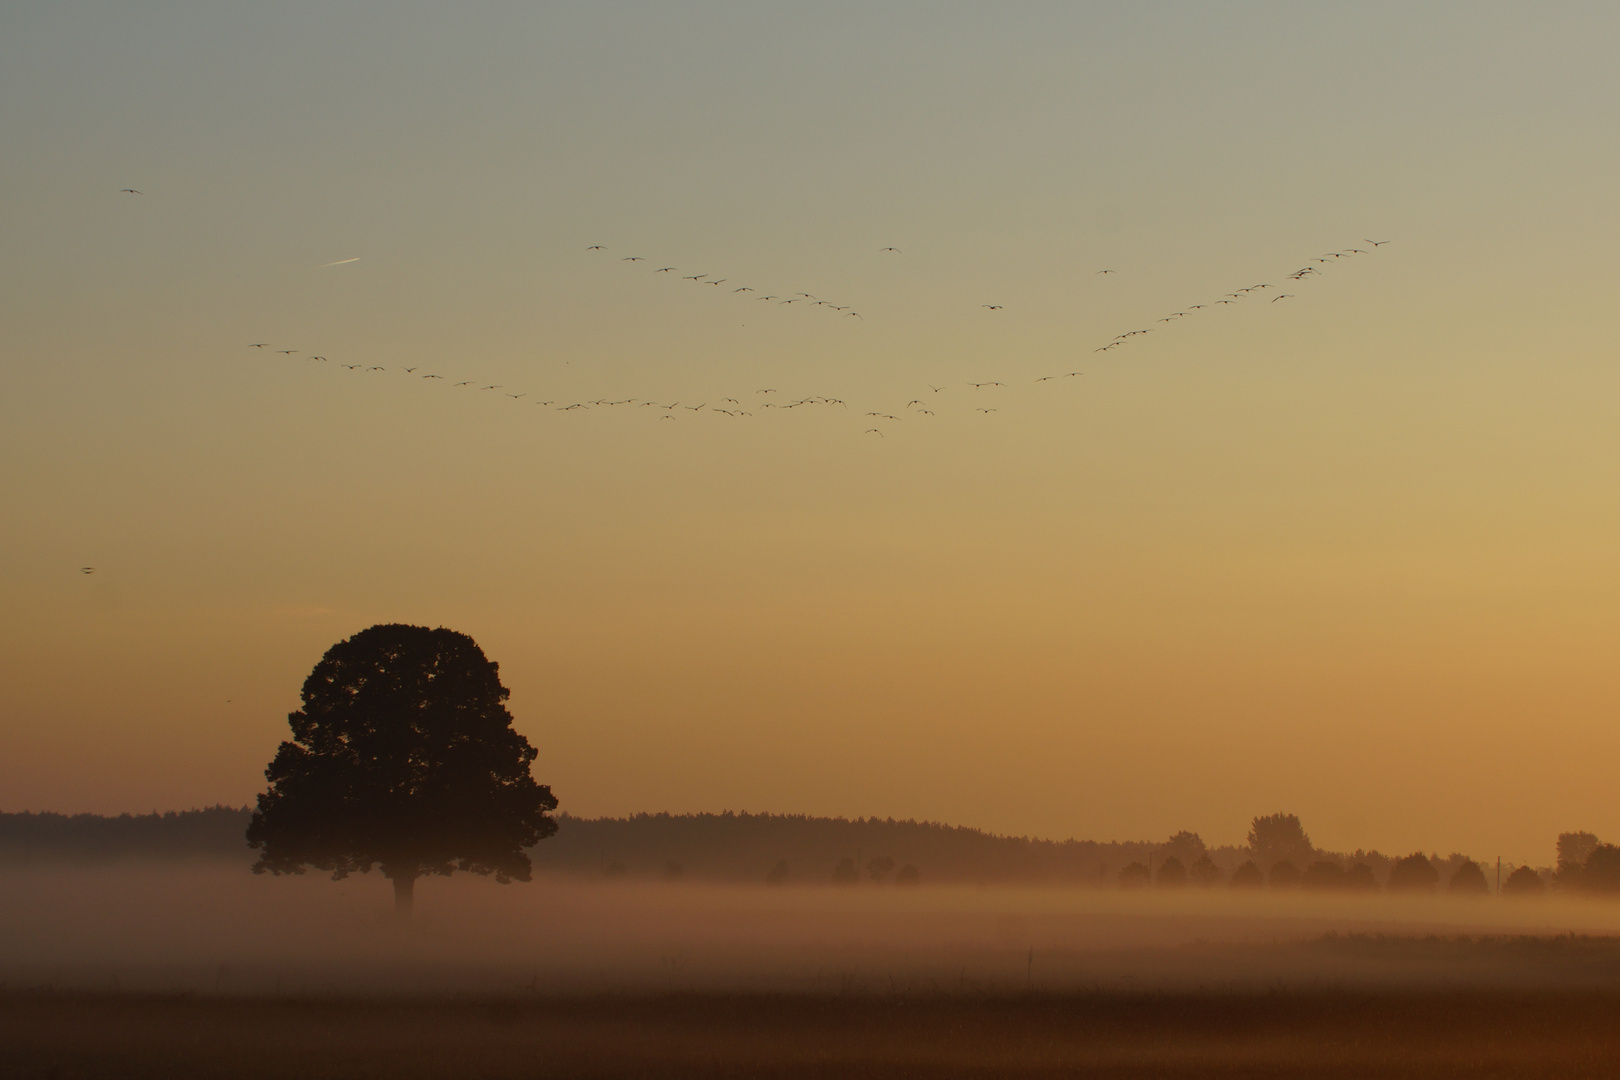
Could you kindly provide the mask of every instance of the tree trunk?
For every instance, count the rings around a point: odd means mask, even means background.
[[[416,874],[400,872],[393,877],[396,916],[403,919],[410,917],[413,906],[413,891]]]

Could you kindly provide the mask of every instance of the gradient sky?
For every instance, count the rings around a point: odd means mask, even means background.
[[[311,666],[332,642],[379,621],[446,625],[471,633],[501,665],[519,727],[542,749],[536,771],[574,814],[741,809],[926,818],[1035,835],[1150,839],[1184,827],[1236,843],[1254,813],[1297,811],[1318,844],[1548,861],[1559,830],[1618,835],[1620,380],[1612,323],[1620,263],[1620,12],[1614,5],[1469,3],[1152,3],[0,4],[0,501],[0,808],[109,812],[250,801]],[[732,395],[752,418],[634,406],[565,411],[535,403],[632,398],[714,406]],[[746,299],[732,284],[853,304],[863,319]],[[1284,274],[1370,238],[1390,243],[1294,286]],[[1260,282],[1297,294],[1153,320]],[[757,408],[764,388],[849,402],[780,412]],[[1143,325],[1162,329],[1104,354],[1092,349]],[[718,289],[653,269],[728,278]]]

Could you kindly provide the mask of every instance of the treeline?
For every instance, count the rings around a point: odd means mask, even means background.
[[[199,859],[233,859],[247,863],[252,857],[243,837],[252,811],[245,807],[220,806],[176,812],[106,816],[90,814],[67,815],[47,812],[0,813],[0,863],[19,864],[63,862],[98,862],[125,859],[194,860]]]
[[[1255,817],[1245,844],[1210,847],[1194,832],[1179,832],[1163,841],[1061,841],[999,835],[967,827],[889,818],[834,818],[729,811],[717,814],[638,814],[623,818],[584,818],[558,814],[559,832],[529,851],[536,870],[628,879],[689,879],[720,882],[780,884],[934,883],[1067,885],[1106,888],[1174,888],[1221,887],[1363,892],[1383,890],[1526,894],[1556,891],[1620,895],[1620,849],[1585,831],[1560,835],[1556,867],[1485,866],[1461,854],[1414,853],[1401,857],[1363,850],[1341,854],[1317,849],[1294,814]],[[0,864],[95,862],[125,859],[252,861],[243,836],[252,812],[246,807],[218,806],[188,811],[115,816],[0,812]]]

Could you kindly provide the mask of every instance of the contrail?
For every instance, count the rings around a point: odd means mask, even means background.
[[[322,265],[321,268],[355,262],[360,260],[360,257],[356,257],[336,261]]]

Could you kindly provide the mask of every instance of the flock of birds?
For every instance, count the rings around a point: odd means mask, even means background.
[[[651,410],[661,421],[674,421],[683,414],[710,415],[739,421],[773,410],[836,408],[854,411],[870,424],[861,433],[885,438],[885,424],[936,417],[938,409],[931,407],[950,386],[928,384],[903,405],[869,409],[851,405],[845,398],[820,394],[789,396],[776,387],[761,387],[737,396],[668,401],[630,397],[601,397],[567,401],[485,380],[468,379],[453,381],[441,373],[422,371],[419,365],[390,367],[384,365],[340,362],[333,366],[362,375],[395,373],[464,390],[499,395],[517,403],[565,413],[602,409]],[[1094,353],[1110,353],[1185,319],[1263,297],[1269,305],[1297,297],[1274,282],[1265,282],[1233,289],[1220,298],[1186,306],[1158,319],[1154,325],[1125,331],[1094,349]],[[723,290],[740,299],[826,312],[845,318],[864,319],[850,304],[839,304],[803,291],[785,294],[769,293],[707,273],[685,274],[675,265],[648,267],[650,273]],[[1299,286],[1341,260],[1367,255],[1390,241],[1365,240],[1366,246],[1326,252],[1281,278]],[[991,394],[1009,384],[996,378],[962,383],[959,389],[971,392],[973,413],[987,417],[1000,411]],[[275,354],[329,364],[327,356],[277,347]],[[1080,377],[1083,370],[1043,374],[1032,381],[1039,385]],[[634,268],[651,261],[638,254],[617,257]],[[253,342],[248,347],[258,350],[273,348],[270,342]],[[608,254],[604,245],[592,245],[586,251]],[[900,249],[886,246],[880,253],[900,255]],[[987,310],[1002,311],[1001,304],[982,304]],[[1116,271],[1104,268],[1098,275],[1113,275]]]

